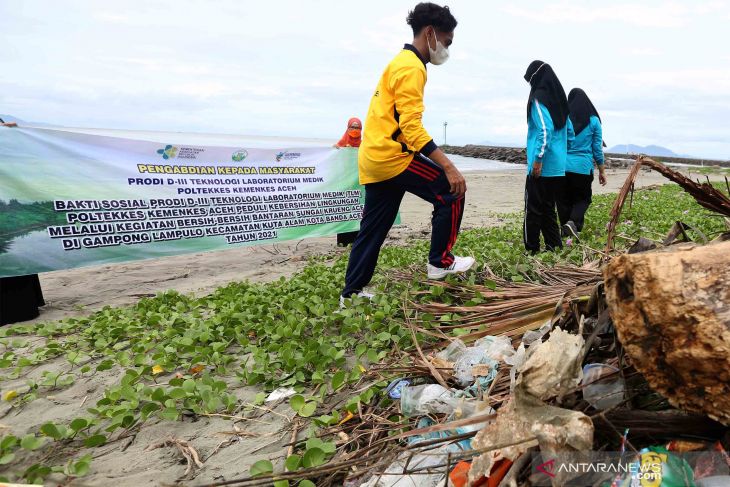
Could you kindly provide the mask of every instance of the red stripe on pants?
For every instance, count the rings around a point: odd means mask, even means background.
[[[421,162],[414,159],[411,164],[416,167],[431,175],[435,178],[439,175],[439,173],[436,169],[432,168]]]
[[[428,182],[432,182],[437,178],[431,176],[412,166],[410,166],[406,169],[420,176],[427,180]]]

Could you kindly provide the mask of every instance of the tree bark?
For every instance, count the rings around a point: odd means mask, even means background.
[[[730,241],[705,246],[685,245],[671,247],[661,251],[629,255],[625,254],[613,259],[604,269],[606,295],[610,313],[622,344],[637,370],[643,374],[652,388],[666,397],[673,406],[690,411],[703,413],[724,424],[730,424]]]

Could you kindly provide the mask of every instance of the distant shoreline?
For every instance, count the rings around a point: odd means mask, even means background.
[[[468,144],[470,145],[460,146],[442,145],[441,147],[444,152],[468,157],[487,159],[517,164],[525,164],[526,160],[525,148],[476,145]],[[661,162],[673,164],[681,164],[700,167],[709,166],[730,167],[730,161],[726,160],[698,159],[679,157],[655,156],[649,156],[654,159]],[[612,168],[625,168],[631,166],[637,154],[629,154],[605,153],[607,167]]]

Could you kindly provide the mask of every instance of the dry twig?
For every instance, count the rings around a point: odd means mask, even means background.
[[[177,448],[178,452],[184,457],[187,463],[186,469],[183,476],[187,476],[196,469],[200,469],[204,466],[199,457],[197,452],[187,441],[176,438],[170,438],[151,445],[146,448],[145,451],[149,451],[160,448],[173,446]]]

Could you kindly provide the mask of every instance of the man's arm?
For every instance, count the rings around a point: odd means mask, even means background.
[[[423,98],[425,83],[425,74],[418,68],[401,69],[393,78],[393,87],[395,95],[395,104],[399,117],[398,123],[403,137],[407,144],[442,167],[450,184],[450,192],[457,196],[463,196],[466,191],[466,184],[463,176],[448,158],[443,151],[439,149],[422,124],[422,116],[424,109]]]
[[[423,98],[426,79],[424,71],[413,67],[404,67],[393,73],[392,82],[395,99],[395,109],[398,115],[398,123],[403,137],[408,145],[428,157],[437,147],[432,138],[424,128],[422,122],[422,117],[424,109]]]
[[[463,176],[460,172],[448,158],[444,152],[439,147],[429,154],[429,158],[437,164],[442,167],[450,184],[450,192],[459,197],[464,195],[467,189],[465,180]]]

